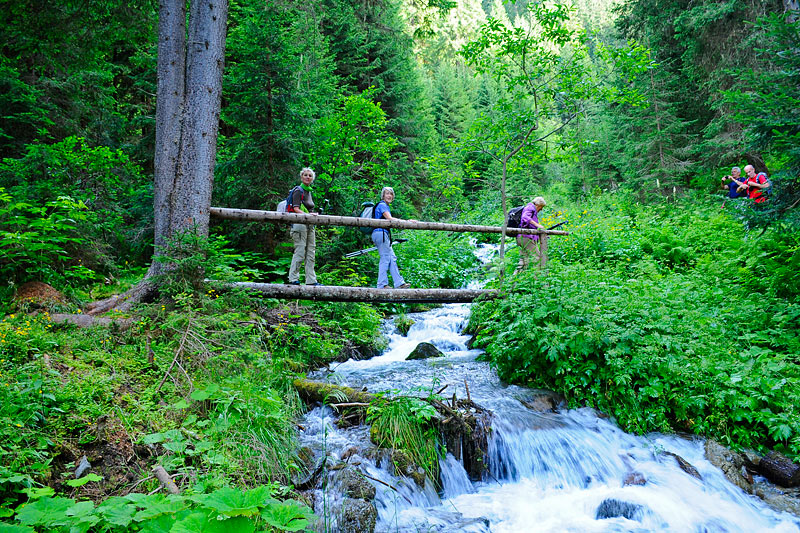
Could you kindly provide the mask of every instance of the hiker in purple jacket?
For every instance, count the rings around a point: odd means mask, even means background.
[[[539,264],[541,264],[542,256],[539,235],[518,235],[516,239],[518,245],[520,249],[520,261],[515,271],[515,275],[525,270],[530,262],[531,255],[535,254]],[[543,197],[535,197],[532,202],[527,204],[522,212],[520,228],[545,229],[543,225],[538,222],[538,213],[547,205]]]

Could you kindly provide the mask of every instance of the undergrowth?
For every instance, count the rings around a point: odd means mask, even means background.
[[[550,264],[546,275],[532,270],[507,280],[500,288],[507,297],[475,305],[469,326],[504,380],[552,389],[567,396],[571,406],[588,405],[613,415],[624,429],[640,433],[652,431],[686,431],[720,439],[733,446],[772,447],[800,457],[800,419],[796,407],[800,399],[800,314],[798,272],[798,237],[775,229],[764,233],[747,231],[735,210],[727,211],[697,198],[656,208],[641,206],[621,196],[611,195],[580,206],[558,206],[570,221],[570,237],[550,237]]]

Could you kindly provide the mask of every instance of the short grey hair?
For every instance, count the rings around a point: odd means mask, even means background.
[[[539,197],[534,198],[532,202],[535,205],[544,207],[547,205],[545,200],[543,197],[539,196]]]
[[[394,194],[394,191],[392,187],[383,187],[381,191],[381,195],[380,196],[381,200],[383,200],[387,192],[392,192],[390,193]]]
[[[300,171],[299,176],[302,177],[303,173],[307,172],[306,171],[310,172],[312,176],[312,180],[315,179],[316,175],[314,171],[314,170],[309,167],[305,167]]]
[[[740,167],[736,166],[732,167],[732,172],[736,172],[741,173],[741,171]]]

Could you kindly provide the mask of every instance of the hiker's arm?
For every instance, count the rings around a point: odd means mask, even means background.
[[[537,229],[545,229],[543,225],[533,219],[532,216],[535,206],[526,206],[523,210],[521,215],[520,224],[521,227],[528,227],[533,226]]]
[[[762,184],[756,181],[748,181],[746,185],[751,186],[760,189],[764,189],[769,187],[770,185],[769,180],[765,180]]]

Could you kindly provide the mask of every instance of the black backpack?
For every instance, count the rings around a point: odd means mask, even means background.
[[[515,228],[519,228],[521,223],[521,218],[523,209],[527,206],[523,205],[518,207],[512,208],[508,213],[507,223],[507,227]]]

